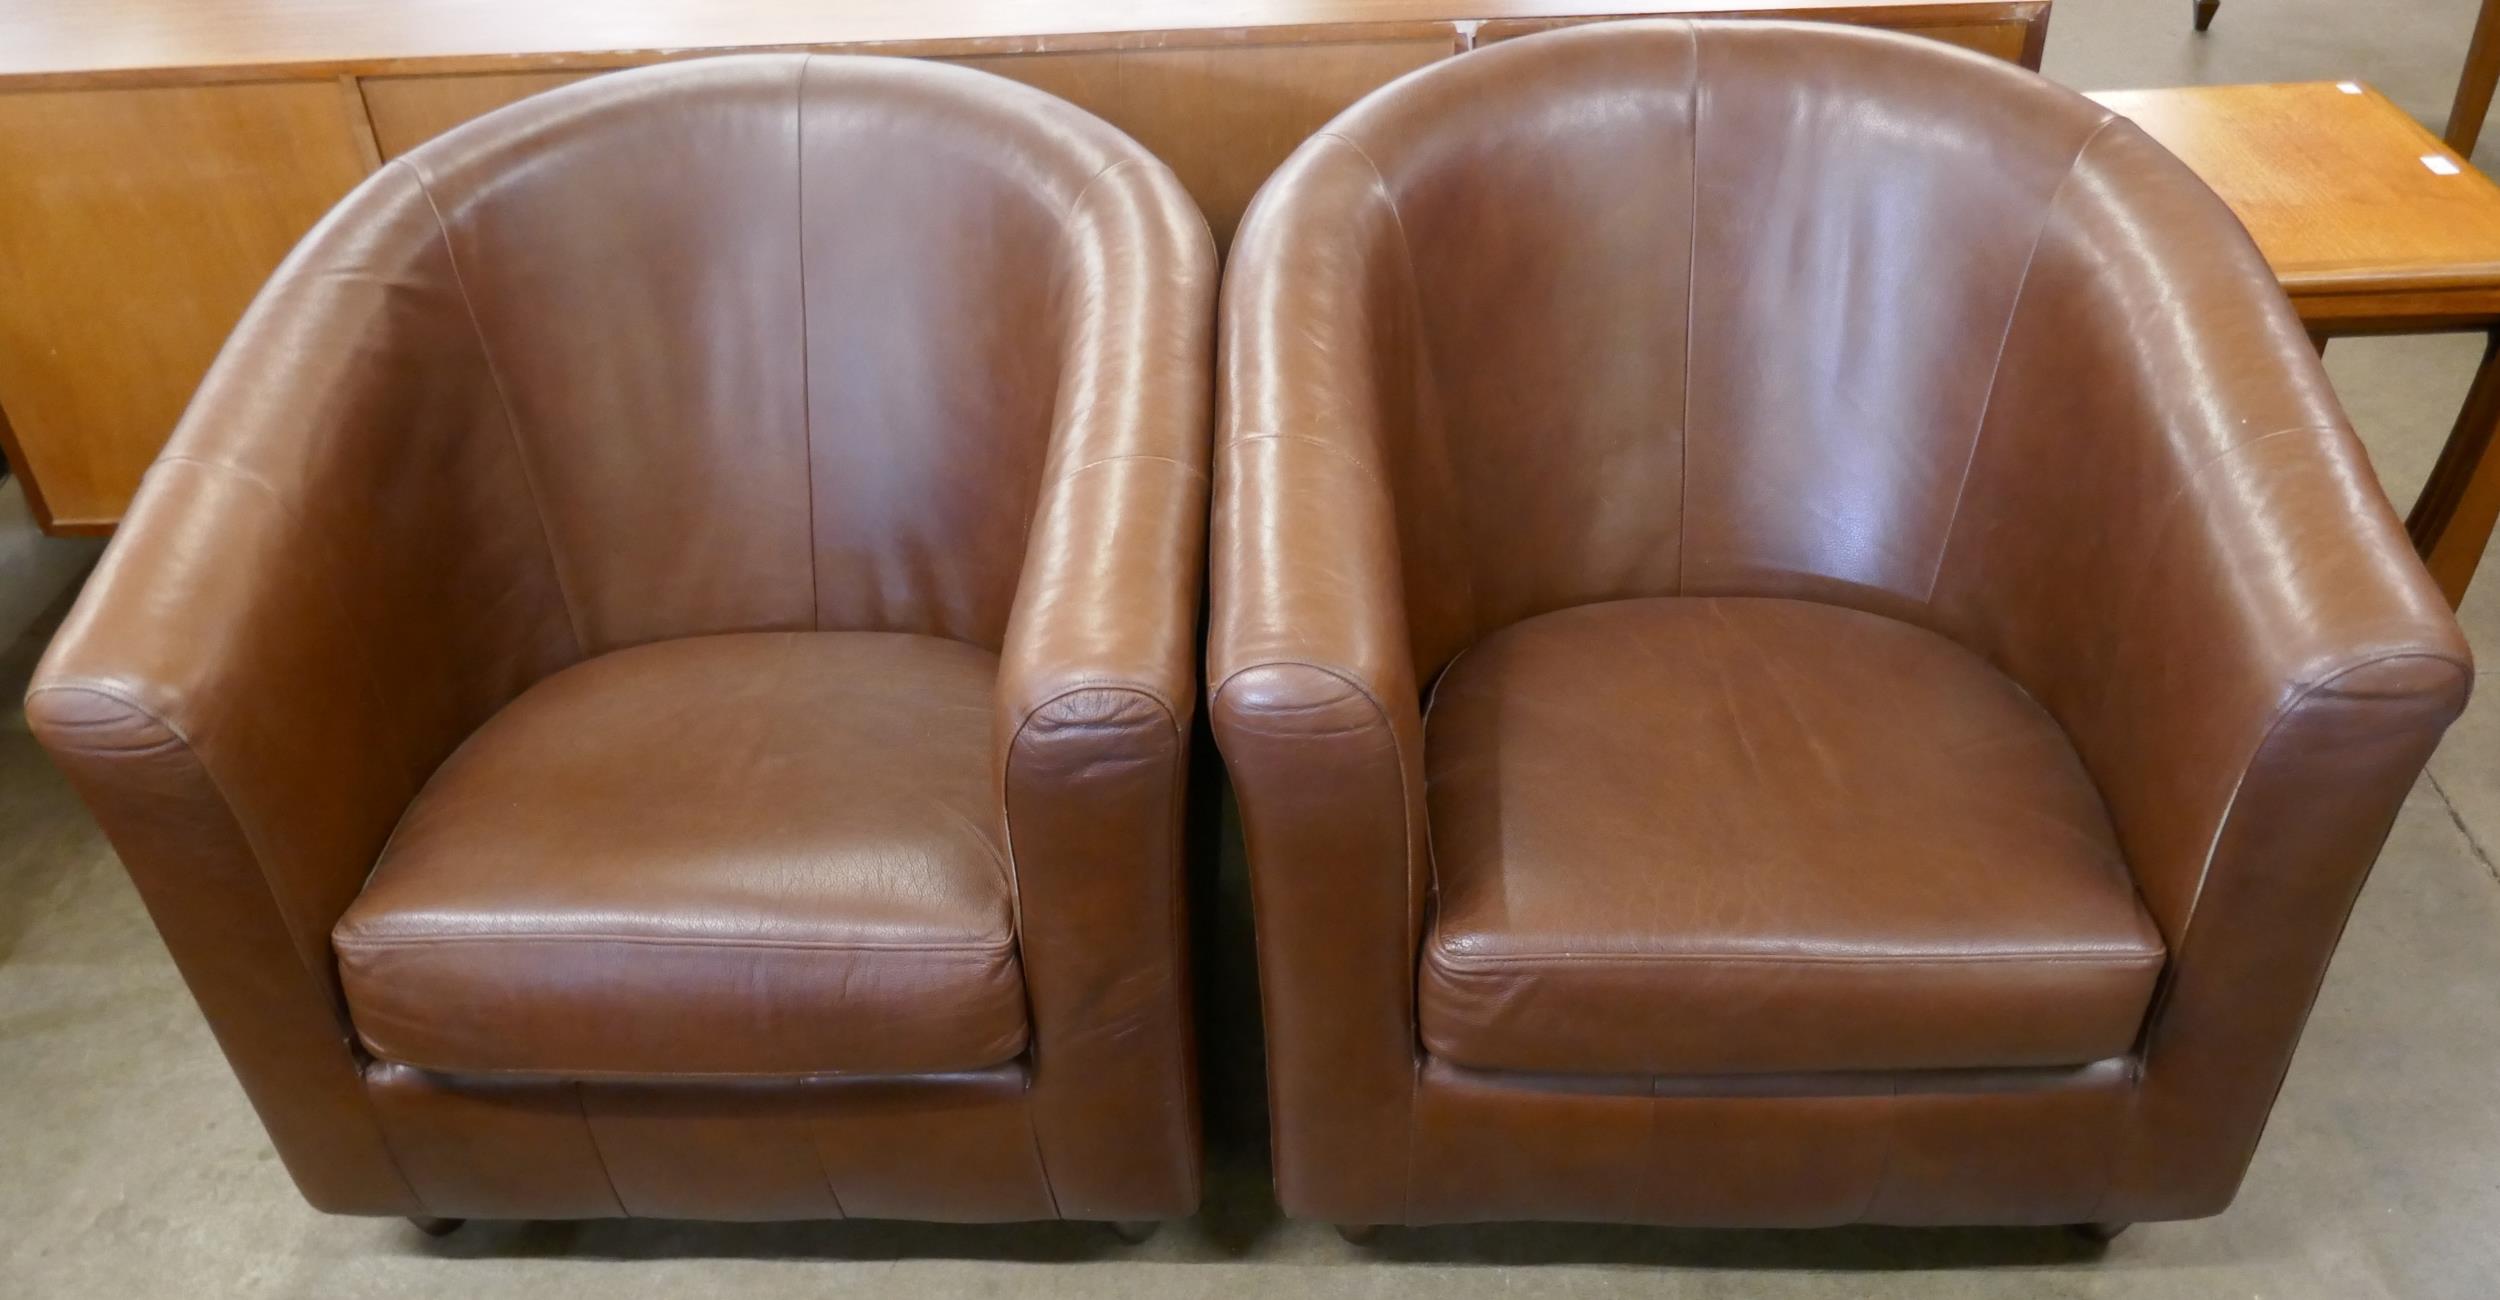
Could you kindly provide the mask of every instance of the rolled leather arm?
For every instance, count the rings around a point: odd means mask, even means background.
[[[2100,1218],[2124,1221],[2210,1214],[2226,1206],[2244,1171],[2348,911],[2404,799],[2471,686],[2471,658],[2454,619],[2418,561],[2328,387],[2311,344],[2247,236],[2185,168],[2127,122],[2111,122],[2084,151],[2049,215],[2013,324],[1936,600],[1938,611],[2033,692],[2066,729],[2103,794],[2136,882],[2172,953],[2141,1047],[2144,1072],[2132,1140],[2117,1159]]]
[[[1074,206],[1061,399],[1002,658],[997,736],[1024,965],[1033,1018],[1035,1127],[1061,1216],[1132,1221],[1192,1213],[1200,1188],[1197,1098],[1188,1017],[1183,836],[1204,551],[1215,266],[1207,225],[1165,168],[1144,159],[1117,165],[1089,185]]]
[[[496,706],[576,653],[546,546],[463,305],[427,290],[441,237],[410,175],[390,167],[359,191],[279,270],[212,371],[35,677],[26,706],[33,730],[103,825],[290,1171],[314,1206],[341,1213],[421,1214],[367,1110],[359,1056],[340,996],[328,935],[418,787],[447,752]]]
[[[1381,386],[1397,384],[1402,362],[1377,342],[1396,335],[1394,218],[1374,202],[1370,229],[1347,232],[1260,219],[1260,212],[1319,186],[1377,190],[1367,162],[1342,148],[1296,156],[1255,208],[1232,252],[1223,324],[1233,337],[1262,336],[1260,344],[1227,349],[1211,570],[1213,614],[1208,653],[1212,724],[1239,803],[1254,892],[1279,1197],[1287,1213],[1355,1224],[1402,1221],[1414,1073],[1413,972],[1429,879],[1423,796],[1422,726],[1403,597],[1394,506],[1379,468],[1390,431]]]

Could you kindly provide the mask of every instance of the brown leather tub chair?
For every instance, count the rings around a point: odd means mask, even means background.
[[[995,77],[913,61],[787,55],[701,61],[601,78],[489,116],[380,169],[304,242],[240,325],[36,678],[29,716],[105,827],[304,1196],[329,1212],[407,1216],[1154,1220],[1192,1212],[1201,1170],[1182,946],[1179,811],[1193,691],[1212,374],[1213,250],[1204,222],[1166,169],[1126,137],[1064,102]]]
[[[1643,22],[1500,43],[1397,82],[1348,111],[1281,169],[1243,227],[1228,271],[1213,560],[1212,717],[1240,799],[1251,862],[1283,1208],[1349,1225],[1532,1218],[1719,1225],[2117,1223],[2215,1214],[2240,1182],[2349,907],[2405,794],[2469,690],[2469,651],[2377,486],[2294,316],[2226,208],[2134,126],[2023,71],[1913,39],[1816,26]]]

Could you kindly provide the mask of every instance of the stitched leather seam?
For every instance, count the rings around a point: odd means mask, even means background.
[[[1228,447],[1237,447],[1253,441],[1287,441],[1305,444],[1325,450],[1355,468],[1385,497],[1390,495],[1388,486],[1374,467],[1340,445],[1306,434],[1269,431],[1236,433],[1228,442]]]
[[[430,1212],[432,1208],[413,1180],[408,1177],[405,1163],[391,1135],[389,1126],[371,1102],[374,1067],[390,1068],[386,1064],[367,1058],[351,1044],[352,1053],[359,1061],[356,1071],[356,1092],[371,1123],[386,1160],[409,1194],[410,1202],[420,1210]]]
[[[1138,165],[1157,160],[1132,155],[1117,159],[1105,165],[1085,181],[1068,202],[1064,218],[1072,220],[1092,191],[1095,185],[1111,174],[1126,167]]]
[[[1869,955],[1691,954],[1607,954],[1568,952],[1548,954],[1509,954],[1482,956],[1452,956],[1437,948],[1428,950],[1428,963],[1456,975],[1468,973],[1468,968],[1550,963],[1631,966],[1698,964],[1759,965],[1818,965],[1908,968],[2003,964],[2094,965],[2115,967],[2160,966],[2167,960],[2167,954],[2098,954],[2064,951],[2035,954],[2012,952],[1904,957]]]
[[[800,1127],[805,1134],[810,1155],[837,1219],[848,1219],[850,1215],[843,1202],[830,1165],[825,1158],[825,1144],[818,1127],[821,1117],[810,1117],[801,1121]]]
[[[1360,160],[1372,174],[1375,186],[1392,218],[1393,225],[1397,231],[1410,289],[1415,288],[1411,242],[1396,198],[1377,163],[1358,141],[1332,128],[1316,133],[1312,139],[1323,139],[1342,144]]]
[[[844,943],[728,937],[708,939],[561,932],[517,934],[459,934],[359,937],[339,942],[342,952],[383,950],[392,948],[474,944],[618,944],[696,949],[748,948],[832,952],[890,952],[938,955],[951,954],[996,956],[1015,952],[1013,942],[990,945]]]
[[[1690,125],[1688,161],[1688,256],[1686,280],[1687,314],[1685,324],[1682,407],[1679,419],[1679,455],[1676,548],[1677,563],[1675,595],[1686,595],[1686,544],[1689,491],[1693,343],[1696,314],[1696,283],[1694,278],[1698,265],[1701,115],[1703,30],[1687,27],[1687,36],[1692,52],[1692,81],[1688,101],[1687,120]]]
[[[1420,1148],[1418,1133],[1421,1125],[1419,1104],[1424,1086],[1423,1080],[1427,1059],[1420,1051],[1412,1056],[1408,1090],[1404,1099],[1406,1108],[1405,1175],[1400,1204],[1400,1221],[1411,1222],[1414,1217],[1417,1153]]]
[[[569,625],[574,634],[577,657],[588,654],[586,638],[543,501],[507,387],[489,345],[449,233],[448,224],[422,169],[405,157],[388,164],[403,167],[413,179],[435,218],[446,259],[466,315],[470,319],[482,362],[487,371],[505,418],[525,490],[538,519],[549,557],[551,573],[565,607]]]
[[[1898,1133],[1903,1105],[1900,1081],[1894,1080],[1885,1096],[1880,1152],[1874,1175],[1870,1182],[1866,1198],[1852,1218],[1852,1222],[1864,1222],[1875,1212],[1889,1183],[1898,1143]]]
[[[1425,841],[1424,853],[1429,877],[1426,890],[1426,905],[1431,917],[1418,925],[1412,946],[1419,950],[1419,961],[1425,959],[1426,938],[1438,922],[1442,896],[1438,872],[1437,842],[1430,804],[1431,770],[1427,755],[1423,777],[1424,803],[1422,818]],[[1425,702],[1418,719],[1419,733],[1428,739],[1430,720],[1443,688],[1460,662],[1481,642],[1477,642],[1461,649],[1438,673],[1426,693]]]
[[[813,56],[801,56],[794,80],[793,116],[794,132],[794,187],[796,194],[796,247],[801,393],[801,435],[807,507],[807,546],[810,563],[811,628],[823,631],[823,594],[820,570],[820,541],[817,527],[812,394],[812,345],[810,335],[810,307],[807,289],[806,154],[804,134],[807,79],[815,61]]]
[[[632,1217],[633,1211],[627,1206],[598,1139],[597,1128],[589,1113],[585,1089],[579,1082],[571,1085],[590,1151],[620,1215]]]
[[[1138,682],[1124,679],[1105,678],[1082,680],[1064,687],[1028,709],[1020,722],[1013,742],[1020,742],[1035,719],[1055,705],[1074,696],[1095,691],[1128,693],[1153,704],[1165,714],[1167,727],[1177,734],[1181,729],[1177,719],[1180,711],[1166,699],[1163,692]]]
[[[282,511],[302,527],[310,527],[300,509],[261,474],[256,471],[224,461],[212,460],[189,454],[167,452],[159,455],[155,464],[186,464],[224,472],[246,481],[269,495]]]
[[[2092,1209],[2082,1221],[2088,1223],[2102,1222],[2109,1200],[2117,1191],[2127,1166],[2131,1164],[2142,1137],[2141,1116],[2145,1090],[2143,1086],[2143,1056],[2150,1046],[2148,1033],[2129,1059],[2127,1084],[2122,1105],[2124,1114],[2120,1122],[2119,1136],[2113,1141],[2101,1188],[2094,1200]],[[2153,1018],[2148,1013],[2147,1026]]]
[[[2005,321],[1977,417],[1972,440],[1922,603],[1931,605],[1952,549],[1952,545],[2002,375],[2004,361],[2036,261],[2066,188],[2082,170],[2083,157],[2112,123],[2123,119],[2110,112],[2083,138],[2067,168],[2049,193],[2043,205],[2040,220],[2009,300]]]
[[[557,1083],[583,1081],[607,1084],[686,1083],[770,1081],[797,1085],[859,1083],[906,1083],[986,1072],[1012,1064],[1024,1053],[1024,1042],[986,1065],[898,1071],[876,1068],[849,1070],[801,1069],[736,1071],[732,1070],[697,1071],[674,1068],[646,1071],[564,1067],[535,1068],[429,1064],[411,1059],[408,1055],[374,1056],[373,1061],[385,1067],[427,1074],[502,1081]]]
[[[1125,462],[1149,461],[1170,464],[1185,471],[1194,477],[1203,479],[1207,476],[1204,467],[1189,464],[1173,457],[1150,453],[1122,453],[1097,458],[1059,472],[1053,485],[1054,489],[1064,487],[1071,477],[1097,467]]]
[[[1039,1136],[1037,1108],[1033,1099],[1035,1069],[1023,1072],[1022,1108],[1026,1122],[1028,1137],[1047,1199],[1050,1204],[1054,1218],[1062,1219],[1066,1217],[1060,1206],[1055,1183],[1050,1173]]]

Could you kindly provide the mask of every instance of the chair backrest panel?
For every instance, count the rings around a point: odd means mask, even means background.
[[[907,61],[794,55],[709,60],[599,79],[539,97],[461,128],[408,155],[443,223],[458,278],[498,380],[586,653],[682,635],[779,628],[905,631],[952,637],[996,649],[1003,635],[1048,445],[1067,336],[1061,311],[1076,234],[1068,213],[1091,180],[1140,151],[1113,131],[1028,87],[956,69]]]
[[[1411,630],[1422,678],[1475,638],[1535,613],[1598,600],[1673,594],[1759,594],[1821,599],[1924,622],[2016,300],[2057,189],[2109,113],[2009,66],[1924,40],[1817,25],[1661,21],[1595,26],[1494,46],[1413,75],[1338,119],[1329,145],[1373,172],[1395,224],[1374,255],[1400,258],[1419,386],[1408,426],[1383,428],[1403,538]],[[1329,200],[1308,183],[1294,187],[1303,206]]]

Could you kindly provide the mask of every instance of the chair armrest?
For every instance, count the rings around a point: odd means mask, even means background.
[[[1061,389],[1051,446],[1003,649],[996,732],[1023,961],[1033,1019],[1035,1131],[1063,1218],[1158,1220],[1192,1213],[1199,1196],[1197,1091],[1189,1025],[1183,838],[1205,532],[1215,256],[1206,223],[1166,168],[1143,157],[1117,164],[1089,184],[1072,210]]]
[[[2027,687],[2065,728],[2102,793],[2139,889],[2172,954],[2145,1036],[2138,1122],[2100,1219],[2175,1218],[2219,1211],[2237,1187],[2349,909],[2407,792],[2466,697],[2473,669],[2461,632],[2410,547],[2327,385],[2311,344],[2254,247],[2210,191],[2129,122],[2114,121],[2089,144],[2053,204],[2016,311],[1934,604],[1938,617]]]
[[[37,673],[26,705],[31,726],[104,826],[289,1168],[315,1206],[352,1213],[420,1213],[364,1105],[360,1058],[341,998],[328,937],[414,793],[448,751],[503,701],[577,653],[546,545],[468,315],[450,284],[439,229],[411,174],[395,166],[361,187],[277,272],[217,362]]]
[[[1344,1223],[1403,1222],[1415,1063],[1414,974],[1429,886],[1421,714],[1404,596],[1396,506],[1381,468],[1415,375],[1406,353],[1405,251],[1371,165],[1348,143],[1305,147],[1263,191],[1232,251],[1223,314],[1226,342],[1211,565],[1210,717],[1239,805],[1254,897],[1278,1192],[1286,1212]],[[1293,221],[1289,211],[1301,203],[1366,214],[1353,228]]]

